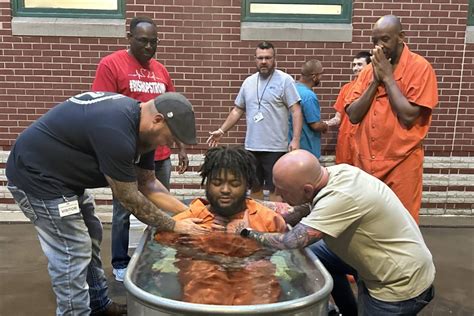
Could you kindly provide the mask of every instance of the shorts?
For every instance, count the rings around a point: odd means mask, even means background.
[[[274,165],[278,159],[287,152],[264,152],[248,151],[253,154],[256,160],[256,175],[259,183],[255,185],[252,189],[255,189],[254,191],[259,191],[257,190],[263,188],[270,191],[270,192],[274,192],[275,188],[273,183],[272,174],[272,170]]]

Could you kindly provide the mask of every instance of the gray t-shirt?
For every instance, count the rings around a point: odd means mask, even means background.
[[[385,301],[400,301],[410,299],[419,295],[433,283],[435,272],[432,256],[425,243],[417,225],[409,213],[389,187],[379,180],[357,168],[346,164],[342,164],[329,167],[329,182],[316,196],[313,201],[311,213],[300,221],[303,224],[325,233],[324,239],[329,248],[345,262],[358,271],[358,275],[364,282],[371,295],[376,298]]]
[[[247,129],[245,143],[245,149],[253,151],[286,152],[288,147],[288,130],[289,108],[300,100],[293,78],[287,74],[279,70],[275,69],[273,74],[264,80],[258,72],[250,76],[243,82],[238,95],[235,101],[236,106],[246,111],[246,117]],[[258,86],[258,95],[257,92],[257,84]]]

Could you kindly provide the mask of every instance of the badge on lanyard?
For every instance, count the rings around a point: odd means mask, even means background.
[[[77,200],[72,200],[74,201],[69,201],[59,204],[58,203],[59,214],[61,218],[66,216],[76,214],[80,212],[80,210],[79,205]]]
[[[264,118],[262,113],[260,112],[258,112],[253,118],[256,123],[261,121]]]

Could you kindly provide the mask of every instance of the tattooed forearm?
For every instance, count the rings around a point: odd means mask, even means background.
[[[311,207],[309,203],[298,206],[293,207],[288,204],[283,202],[263,201],[258,202],[273,210],[284,218],[285,222],[293,226],[297,224],[301,219],[309,214],[311,210]]]
[[[293,208],[289,209],[285,212],[280,212],[280,214],[284,219],[286,223],[292,225],[290,226],[294,226],[298,223],[299,223],[302,218],[307,216],[310,212],[311,208],[309,204],[303,204],[305,205],[296,206]]]
[[[292,249],[303,248],[313,243],[322,238],[323,234],[319,231],[302,224],[297,224],[292,230],[286,233],[264,233],[258,232],[251,230],[248,237],[254,239],[263,245],[269,247],[279,249]]]
[[[154,226],[160,231],[173,231],[175,225],[175,221],[172,218],[162,211],[146,198],[139,190],[136,182],[120,182],[106,176],[106,178],[112,190],[114,197],[118,199],[122,205],[144,223]]]

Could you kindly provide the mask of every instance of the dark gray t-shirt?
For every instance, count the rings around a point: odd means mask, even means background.
[[[49,111],[20,134],[12,149],[6,165],[6,173],[8,180],[21,189],[39,198],[49,199],[80,194],[87,188],[103,187],[108,185],[104,175],[123,182],[136,182],[136,165],[145,169],[153,170],[153,151],[139,157],[137,147],[140,112],[139,102],[119,94],[88,92],[70,98]]]

